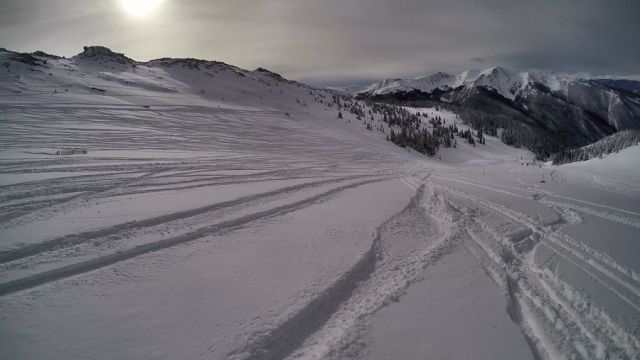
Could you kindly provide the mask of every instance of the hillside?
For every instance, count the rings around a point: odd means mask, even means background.
[[[430,76],[407,80],[399,79],[381,81],[356,94],[359,98],[405,105],[436,105],[445,106],[457,113],[466,115],[465,120],[473,125],[475,129],[486,129],[495,134],[497,121],[512,134],[504,143],[527,147],[543,159],[557,152],[589,144],[617,131],[640,128],[640,97],[638,93],[640,83],[632,77],[630,79],[591,77],[585,74],[572,75],[544,72],[515,72],[501,67],[495,67],[483,70],[466,71],[456,75],[437,73]]]
[[[118,114],[110,120],[131,126],[131,132],[146,133],[149,122],[128,123],[127,117],[139,115],[148,119],[158,115],[164,125],[152,132],[162,131],[162,135],[150,138],[159,149],[181,148],[181,141],[166,141],[183,125],[179,121],[191,121],[192,116],[185,116],[192,111],[202,117],[230,114],[243,116],[244,121],[253,125],[249,126],[239,123],[214,125],[232,130],[241,138],[227,137],[220,139],[209,129],[190,140],[193,146],[208,147],[218,145],[227,148],[245,148],[275,140],[266,136],[270,127],[281,128],[286,131],[288,125],[302,122],[311,124],[309,137],[316,131],[319,141],[328,135],[319,132],[328,127],[341,129],[341,137],[385,138],[366,131],[362,121],[347,123],[356,116],[337,120],[338,110],[333,101],[333,93],[284,79],[279,75],[264,69],[249,71],[219,62],[193,59],[160,59],[142,63],[102,47],[87,47],[83,52],[69,60],[44,54],[21,54],[8,51],[0,52],[0,62],[5,70],[0,74],[2,109],[6,114],[27,117],[23,112],[46,113],[50,120],[47,124],[39,124],[53,131],[64,132],[66,128],[77,129],[79,117],[68,118],[66,109],[74,109],[81,104],[91,104],[90,108],[102,111],[101,119],[109,113]],[[51,151],[64,146],[89,147],[93,150],[127,147],[128,137],[95,139],[89,133],[68,131],[69,137],[44,144],[35,134],[20,139],[20,144],[15,144],[15,135],[10,131],[3,133],[5,146],[32,146],[36,148],[47,148]],[[297,148],[296,140],[290,137],[299,133],[279,134],[284,147]],[[268,123],[261,122],[251,114],[264,115],[274,120]],[[91,117],[84,121],[101,123],[99,119]],[[313,153],[306,143],[304,151]],[[286,151],[275,147],[273,151]]]
[[[263,68],[251,71],[217,61],[167,58],[141,62],[103,47],[88,47],[74,58],[0,51],[0,311],[0,358],[183,359],[420,359],[427,358],[545,359],[634,359],[640,351],[640,262],[640,186],[637,174],[637,145],[603,158],[559,166],[538,162],[532,152],[504,144],[499,133],[472,131],[473,123],[446,106],[402,107],[370,102],[296,82]]]
[[[640,131],[636,130],[625,130],[606,137],[596,142],[580,148],[557,154],[556,155],[553,160],[554,164],[561,164],[579,161],[584,161],[596,158],[601,158],[605,155],[618,152],[628,147],[640,144]]]

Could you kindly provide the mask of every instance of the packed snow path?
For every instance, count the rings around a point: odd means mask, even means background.
[[[430,158],[395,147],[350,114],[339,120],[319,99],[322,92],[290,83],[264,85],[273,80],[250,73],[241,76],[221,70],[214,89],[188,71],[140,67],[135,74],[118,72],[81,76],[72,70],[71,79],[54,85],[29,72],[2,84],[0,134],[0,358],[70,358],[337,359],[434,358],[465,359],[473,355],[496,359],[635,359],[640,349],[640,170],[638,146],[602,159],[555,168],[545,164],[534,164],[529,153],[503,145],[493,138],[477,148],[464,143]],[[62,156],[55,151],[66,148],[87,149],[87,153]],[[453,113],[420,109],[453,122]],[[92,94],[88,85],[107,89],[106,94]],[[54,93],[51,88],[65,86],[69,91]],[[62,77],[62,65],[51,77]]]

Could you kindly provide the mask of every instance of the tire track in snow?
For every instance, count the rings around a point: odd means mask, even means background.
[[[261,219],[283,215],[326,199],[345,190],[380,181],[388,180],[391,178],[377,178],[341,186],[311,197],[267,210],[211,225],[199,229],[192,232],[150,243],[140,245],[114,253],[96,258],[65,266],[4,283],[0,284],[0,297],[79,274],[85,273],[123,261],[143,255],[193,241],[203,237],[213,235],[240,227]]]
[[[455,208],[465,214],[466,222],[465,230],[471,242],[480,251],[474,250],[473,246],[467,245],[491,279],[504,290],[507,304],[505,309],[511,320],[521,328],[532,354],[536,360],[545,359],[563,359],[552,345],[552,341],[540,327],[538,319],[533,315],[529,304],[524,301],[523,280],[520,275],[520,259],[516,254],[511,237],[504,238],[496,231],[492,231],[490,225],[480,220],[476,210],[472,210],[466,207]],[[442,185],[436,185],[453,195],[466,200],[470,200],[475,204],[477,199],[472,195],[455,190]],[[523,225],[520,221],[515,221],[511,217],[496,210],[488,208],[489,211],[517,224]],[[480,232],[486,233],[496,246],[491,246],[480,236]],[[489,260],[489,264],[482,260],[479,251]],[[530,231],[528,238],[537,233]],[[519,238],[521,232],[516,232],[515,236]]]
[[[640,282],[640,276],[636,272],[617,263],[612,259],[606,255],[581,243],[564,236],[560,237],[550,236],[549,240],[563,248],[572,255],[580,259],[608,277],[629,291],[636,295],[640,295],[640,288],[621,277],[630,277],[633,282]],[[600,217],[608,220],[635,227],[640,227],[640,219],[634,216],[640,216],[640,213],[565,196],[551,193],[547,193],[546,197],[556,197],[578,202],[591,206],[591,208],[567,203],[550,200],[546,198],[533,198],[552,208],[556,207],[563,210],[574,210]],[[440,179],[454,181],[517,197],[522,195],[465,180],[439,176],[435,176]],[[598,263],[597,259],[622,275],[620,277]],[[626,215],[615,214],[611,212],[598,210],[592,207],[597,207],[620,213],[624,213]],[[630,304],[632,307],[637,308],[637,304]],[[567,247],[570,243],[573,249]],[[623,298],[627,303],[629,299]],[[582,251],[586,255],[581,255]]]
[[[38,197],[31,197],[26,201],[19,202],[2,205],[0,207],[0,224],[7,222],[13,219],[33,213],[40,210],[68,202],[84,194],[84,192],[77,192],[69,191],[63,194],[71,194],[66,196],[59,196],[53,195],[48,198]]]
[[[588,246],[575,240],[571,241],[567,236],[559,236],[558,230],[546,229],[541,228],[536,222],[528,216],[490,201],[450,188],[444,185],[438,185],[457,195],[469,199],[482,205],[488,209],[503,215],[512,220],[528,227],[535,233],[540,233],[546,235],[546,240],[564,248],[573,256],[582,260],[596,271],[609,278],[632,293],[638,293],[638,288],[627,281],[622,279],[622,277],[631,277],[631,280],[636,280],[637,275],[631,270],[615,262],[611,258]],[[610,270],[604,269],[602,265],[593,260],[598,259],[612,269]],[[619,272],[622,276],[618,276],[612,273],[615,271]],[[569,245],[574,248],[568,248]],[[561,254],[559,255],[567,257]]]
[[[554,340],[558,337],[549,334],[544,330],[541,322],[545,316],[550,316],[545,304],[549,301],[545,293],[538,294],[532,288],[526,276],[526,270],[522,266],[521,259],[505,258],[494,251],[471,227],[467,227],[467,231],[473,241],[488,257],[491,264],[489,265],[481,261],[482,265],[498,285],[504,289],[507,301],[507,306],[506,310],[512,320],[522,328],[533,353],[536,359],[561,359],[566,358],[558,353]],[[501,239],[487,229],[488,225],[474,218],[473,220],[479,225],[476,231],[486,232],[498,246],[505,246]],[[569,339],[575,340],[577,336],[568,332],[567,326],[563,324],[558,330],[562,333],[560,342]],[[589,332],[589,339],[594,338]],[[579,326],[583,332],[584,326]],[[579,321],[577,317],[573,320]]]
[[[637,301],[634,302],[629,296],[622,293],[617,289],[605,280],[603,280],[601,276],[597,275],[579,262],[570,258],[574,254],[568,255],[564,254],[562,248],[556,248],[554,243],[543,243],[540,245],[546,247],[560,257],[565,261],[579,269],[589,276],[595,283],[599,284],[607,289],[631,307],[640,313],[640,306]],[[627,290],[637,296],[633,287],[626,287],[623,283],[619,283]],[[609,276],[609,272],[602,272],[602,275]],[[542,270],[537,272],[541,275]],[[591,264],[588,261],[587,264]]]
[[[636,228],[640,228],[640,218],[626,215],[616,214],[610,212],[598,210],[592,208],[561,202],[551,200],[547,199],[542,199],[539,201],[549,206],[557,206],[561,208],[565,208],[592,215],[622,224],[631,226]],[[615,211],[624,212],[629,212],[625,210],[605,207],[611,209],[615,209]]]
[[[539,357],[552,358],[559,356],[554,348],[558,346],[571,347],[574,353],[583,358],[604,358],[609,355],[614,356],[632,356],[638,348],[638,340],[629,334],[617,324],[611,320],[609,316],[589,301],[584,294],[574,291],[571,297],[581,299],[574,303],[563,299],[559,291],[566,287],[554,288],[544,278],[545,273],[535,265],[533,258],[535,250],[524,253],[524,257],[513,263],[503,258],[480,239],[468,226],[467,231],[475,243],[498,269],[487,272],[493,274],[504,272],[504,279],[492,275],[497,284],[502,283],[508,295],[510,307],[508,311],[516,323],[520,324],[534,346],[534,350]],[[627,303],[629,299],[614,288],[610,283],[595,275],[594,271],[606,277],[612,274],[597,267],[593,263],[581,258],[570,249],[566,249],[570,254],[565,254],[551,245],[561,246],[556,237],[557,230],[541,229],[546,238],[538,244],[549,247],[556,255],[579,268],[600,284]],[[519,224],[536,227],[536,223],[525,215],[499,205],[453,189],[448,189],[451,193],[486,208],[500,216]],[[487,232],[498,246],[505,241],[488,230],[490,225],[486,224],[479,229]],[[593,267],[593,271],[581,266],[567,256],[574,256]],[[629,284],[617,277],[613,276],[609,278],[633,293],[634,289],[624,286]],[[560,337],[547,335],[547,331],[560,332]],[[540,328],[542,320],[547,321],[546,331]],[[474,221],[480,221],[474,214],[470,214]],[[585,310],[581,304],[589,304],[589,309]],[[535,276],[530,278],[529,273]]]
[[[640,228],[640,213],[591,202],[551,193],[547,193],[546,197],[556,197],[578,202],[592,207],[587,207],[551,200],[545,198],[535,199],[548,206],[554,206],[579,211],[606,219],[623,224],[635,227]],[[438,179],[457,182],[500,193],[520,198],[526,195],[512,192],[485,185],[475,182],[454,178],[440,176],[436,176]],[[597,207],[620,213],[624,213],[625,215],[616,214],[609,212],[595,209],[593,207]]]
[[[375,232],[371,247],[351,269],[338,278],[338,280],[294,314],[267,334],[243,348],[236,350],[228,355],[232,357],[241,357],[246,360],[273,360],[284,359],[296,349],[313,333],[326,323],[339,307],[343,303],[353,294],[359,283],[368,279],[375,269],[378,244],[380,240],[380,226]]]
[[[159,225],[166,222],[178,220],[229,207],[263,199],[287,193],[301,190],[326,184],[351,180],[364,177],[364,175],[325,180],[291,186],[263,193],[244,196],[236,199],[213,204],[197,208],[154,217],[141,220],[123,223],[101,229],[88,231],[76,234],[69,235],[23,246],[14,250],[9,250],[0,252],[0,265],[9,262],[36,255],[45,252],[76,245],[90,241],[97,238],[116,234],[126,230],[146,228]]]
[[[272,181],[277,181],[297,179],[317,179],[317,176],[301,176],[299,177],[282,177],[258,179],[235,180],[231,180],[199,184],[180,186],[164,187],[160,187],[144,189],[138,189],[134,191],[122,192],[112,195],[105,196],[103,197],[117,196],[138,195],[148,193],[157,193],[174,191],[195,189],[199,188],[208,187],[230,185],[265,182]]]
[[[73,202],[81,202],[95,197],[100,194],[107,193],[116,189],[128,186],[135,183],[157,174],[171,169],[163,168],[148,172],[133,178],[127,178],[121,181],[116,181],[108,185],[94,187],[94,190],[87,190],[77,195],[47,207],[41,208],[35,210],[7,220],[3,222],[3,227],[11,226],[17,222],[24,221],[23,217],[32,216],[36,216],[40,212],[51,212],[53,207],[59,209],[63,206],[68,206]]]
[[[506,311],[511,320],[520,327],[532,353],[536,360],[549,359],[565,359],[552,345],[553,341],[543,330],[539,320],[534,316],[532,316],[533,310],[530,305],[524,301],[524,295],[519,285],[518,281],[514,276],[509,274],[508,266],[503,258],[481,239],[478,233],[474,232],[472,228],[467,224],[466,230],[471,242],[467,244],[467,247],[478,261],[488,275],[498,286],[504,290],[506,301]],[[477,225],[480,231],[484,231],[491,237],[496,238],[487,230],[478,223]],[[488,262],[484,260],[488,258]]]
[[[264,335],[253,341],[240,347],[228,354],[232,358],[241,358],[247,360],[269,360],[284,359],[302,345],[306,339],[325,325],[338,311],[340,307],[352,297],[361,283],[369,279],[375,271],[381,256],[381,239],[384,227],[410,208],[415,206],[422,195],[422,188],[418,191],[402,176],[399,180],[417,193],[407,207],[384,222],[375,230],[372,243],[370,247],[352,268],[339,277],[337,281],[332,284],[302,308]]]
[[[491,186],[485,185],[479,182],[465,180],[456,178],[437,175],[438,176],[434,176],[436,179],[448,181],[452,181],[484,189],[503,194],[508,195],[519,198],[521,198],[526,195],[522,193],[517,193],[510,191],[501,189]],[[525,189],[517,189],[515,190],[524,191],[528,193],[530,192]]]
[[[604,358],[607,351],[608,353],[613,346],[617,346],[625,351],[627,357],[632,358],[634,353],[640,349],[640,340],[635,338],[618,325],[608,314],[595,306],[578,290],[568,283],[562,280],[556,275],[551,275],[546,271],[532,264],[531,269],[538,274],[538,278],[541,283],[549,293],[553,293],[556,298],[563,302],[568,309],[579,309],[584,312],[585,310],[591,315],[585,319],[585,322],[591,322],[591,328],[594,334],[598,334],[606,339],[611,339],[616,344],[612,346],[611,341],[597,349],[598,354],[600,358]],[[611,355],[610,358],[621,358],[618,352],[616,355]]]
[[[289,358],[309,358],[340,357],[352,358],[361,352],[361,340],[368,319],[380,308],[398,300],[404,291],[419,278],[426,267],[453,251],[458,245],[459,216],[457,212],[442,198],[429,189],[429,194],[425,200],[425,187],[423,184],[405,209],[393,216],[379,227],[371,249],[364,258],[374,259],[373,268],[367,268],[370,272],[365,280],[358,283],[356,288],[350,291],[344,302],[337,307],[333,313],[320,315],[327,321],[314,333],[308,335],[308,339],[293,353],[288,354]],[[267,360],[284,358],[279,356],[272,356],[268,351],[247,358],[254,360]],[[246,358],[246,353],[238,352],[239,358]],[[404,241],[409,243],[397,244]],[[413,247],[407,248],[410,243]]]
[[[533,219],[512,209],[505,208],[504,206],[485,200],[479,199],[472,195],[466,194],[457,190],[450,189],[450,191],[456,192],[458,196],[465,196],[469,199],[473,199],[473,201],[479,202],[489,209],[505,216],[516,222],[518,222],[535,230],[536,228],[543,232],[546,236],[546,240],[564,249],[573,256],[583,261],[596,271],[608,277],[619,285],[631,292],[638,295],[638,288],[606,269],[592,259],[599,258],[604,262],[606,255],[598,256],[599,252],[584,245],[578,246],[578,242],[574,241],[568,242],[565,236],[557,236],[558,231],[543,230],[538,227]],[[625,275],[633,273],[629,270],[616,263],[615,265],[606,263],[609,267]],[[568,255],[558,254],[569,261],[573,261],[565,257]],[[570,248],[567,243],[576,248]],[[586,254],[580,254],[580,250]],[[517,214],[520,216],[513,216]]]
[[[555,197],[564,199],[585,204],[586,205],[594,206],[606,209],[624,213],[631,215],[640,217],[640,213],[629,210],[614,207],[602,204],[595,203],[590,201],[583,200],[572,197],[556,194],[549,194],[550,197]]]
[[[592,272],[584,267],[589,266],[601,274],[607,277],[621,287],[625,289],[635,296],[638,299],[640,299],[640,288],[636,285],[616,274],[613,271],[606,268],[587,255],[582,254],[577,250],[573,248],[565,242],[564,242],[554,235],[550,235],[547,239],[550,241],[543,244],[555,252],[563,252],[567,254],[562,256],[569,262],[573,263],[583,269],[586,273],[590,274]],[[640,312],[640,306],[638,301],[634,302],[630,302],[629,305],[630,305]],[[578,261],[586,265],[577,265]],[[569,259],[568,256],[575,258],[576,260]],[[593,276],[597,279],[598,277]]]
[[[127,188],[135,189],[130,191],[117,193],[118,196],[139,194],[149,192],[153,192],[170,191],[222,185],[267,181],[300,178],[312,178],[309,176],[303,176],[306,170],[312,170],[313,166],[304,168],[299,168],[283,170],[273,170],[260,172],[255,174],[203,176],[199,176],[196,174],[189,176],[183,176],[187,179],[147,184],[143,183],[130,186]],[[179,178],[184,177],[181,175],[173,174],[166,176],[170,178],[174,177]],[[152,180],[162,179],[162,176],[154,176]]]

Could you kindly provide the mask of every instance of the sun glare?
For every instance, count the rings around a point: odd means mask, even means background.
[[[135,16],[145,16],[149,14],[155,10],[165,0],[119,0],[121,7],[128,13]]]

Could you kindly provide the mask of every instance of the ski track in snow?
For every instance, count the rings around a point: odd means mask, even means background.
[[[353,184],[341,186],[303,200],[280,206],[271,209],[224,222],[206,226],[192,232],[178,236],[136,246],[132,248],[118,251],[115,253],[36,274],[23,278],[0,284],[0,296],[27,289],[53,281],[101,268],[122,261],[128,260],[147,253],[186,243],[200,238],[239,227],[266,217],[280,215],[314,203],[347,189],[366,184],[377,180],[368,180]],[[47,245],[44,249],[52,247]],[[153,223],[154,219],[149,222]]]
[[[495,279],[498,283],[502,282],[521,311],[517,316],[538,355],[547,358],[579,356],[585,358],[606,358],[613,356],[632,358],[638,351],[640,344],[632,331],[638,331],[631,326],[626,330],[590,301],[591,294],[581,292],[562,280],[562,274],[554,274],[553,269],[544,269],[535,259],[536,248],[543,246],[553,251],[554,260],[572,264],[589,276],[592,281],[607,289],[611,296],[617,297],[636,311],[640,310],[639,283],[633,271],[625,268],[605,255],[563,234],[561,230],[550,227],[514,210],[444,185],[438,185],[445,191],[481,207],[510,222],[530,229],[526,238],[503,237],[502,232],[476,214],[470,216],[480,227],[467,227],[467,231],[474,242],[486,255],[491,267],[501,269],[491,271],[492,274],[499,274],[507,280]],[[553,334],[557,332],[559,336],[540,335],[536,327],[543,327],[544,333]],[[517,247],[525,241],[530,243],[522,248]],[[481,233],[487,233],[485,240],[480,237]],[[504,193],[501,189],[491,189],[497,192]],[[491,187],[480,185],[484,190]],[[556,352],[559,347],[563,356]]]
[[[379,227],[369,256],[373,264],[369,266],[367,275],[352,291],[353,295],[336,309],[322,329],[310,338],[298,353],[291,354],[291,358],[331,358],[343,352],[353,355],[359,352],[362,345],[361,339],[367,319],[378,309],[399,298],[407,287],[419,279],[422,269],[455,249],[457,241],[459,214],[450,207],[443,198],[439,196],[430,188],[425,190],[425,186],[420,186],[416,195],[406,208]],[[419,185],[409,178],[403,179],[413,188]],[[401,237],[395,230],[400,227],[404,231]],[[408,242],[407,247],[401,242]],[[441,221],[435,221],[436,216]]]
[[[0,252],[0,263],[4,263],[39,254],[46,251],[75,245],[98,238],[116,234],[122,231],[155,226],[174,221],[233,206],[245,203],[254,202],[259,200],[305,189],[324,184],[345,181],[351,178],[337,178],[296,185],[258,194],[241,197],[233,200],[221,202],[198,208],[173,213],[116,225],[98,230],[69,235],[41,242],[31,245],[26,245],[14,250],[9,250],[4,252]],[[354,178],[358,178],[362,176],[355,176]]]

